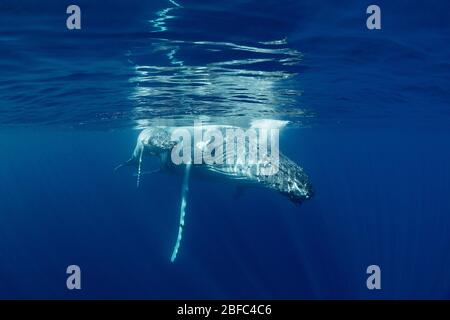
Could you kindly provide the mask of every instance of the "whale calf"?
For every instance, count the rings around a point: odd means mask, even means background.
[[[262,143],[261,133],[255,133],[254,137],[259,140],[252,146],[249,139],[248,129],[244,134],[243,146],[236,145],[230,146],[229,132],[237,131],[244,132],[243,128],[223,125],[203,125],[199,128],[201,135],[198,139],[197,126],[155,126],[144,129],[140,132],[133,152],[129,160],[116,167],[115,171],[124,166],[134,166],[137,170],[137,186],[139,186],[142,174],[142,161],[148,157],[159,157],[160,169],[153,171],[168,172],[184,171],[183,183],[181,192],[180,217],[177,240],[171,258],[171,262],[175,260],[180,246],[184,224],[191,171],[197,172],[204,176],[234,181],[239,185],[260,187],[279,192],[293,202],[298,204],[312,197],[313,189],[309,177],[301,167],[278,150],[278,141],[268,146]],[[204,161],[197,155],[204,156],[205,152],[214,157],[213,161]],[[234,143],[237,136],[231,136]],[[184,149],[179,146],[187,146],[190,148]],[[259,158],[255,155],[263,154]],[[220,135],[226,136],[219,139]]]

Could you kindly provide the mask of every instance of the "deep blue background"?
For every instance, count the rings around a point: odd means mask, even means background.
[[[35,3],[27,0],[15,5],[12,1],[0,5],[0,289],[1,298],[450,298],[450,151],[449,6],[445,1],[376,1],[382,9],[382,30],[371,32],[365,28],[367,1],[230,1],[225,4],[197,1],[171,13],[176,17],[167,20],[167,30],[154,32],[148,25],[158,11],[171,6],[168,1],[90,3],[77,1],[82,9],[82,31],[65,30],[65,2]],[[236,122],[246,116],[264,118],[268,115],[292,121],[292,125],[281,133],[281,150],[309,172],[317,195],[298,207],[274,192],[250,189],[237,199],[233,185],[193,180],[190,190],[184,237],[176,264],[169,260],[177,232],[181,177],[159,174],[145,176],[138,190],[131,169],[113,175],[113,168],[130,156],[139,130],[147,120],[170,119],[175,122],[205,115]],[[261,71],[247,83],[233,73],[235,89],[246,89],[245,97],[223,95],[221,84],[231,85],[222,73],[211,69],[202,103],[199,93],[174,81],[191,73],[177,64],[181,59],[188,68],[205,66],[215,60],[264,59],[274,56],[274,60],[255,65],[247,64],[240,69]],[[275,53],[232,50],[225,42],[267,49],[259,42],[288,38],[288,42],[280,47],[304,54],[300,64],[284,65]],[[170,90],[153,77],[136,79],[135,67],[145,65],[168,67],[157,75],[169,74]],[[67,265],[76,264],[82,268],[82,291],[68,291],[65,286]],[[366,268],[373,263],[382,267],[382,291],[366,290]],[[210,41],[218,51],[178,41]],[[262,79],[267,97],[248,85]],[[276,70],[292,77],[280,78],[272,72]],[[167,55],[175,47],[176,59]],[[145,94],[138,87],[152,88]]]
[[[2,147],[0,221],[1,247],[1,296],[23,298],[63,297],[68,298],[330,298],[448,298],[450,285],[447,267],[449,258],[450,205],[447,197],[450,179],[448,141],[450,132],[426,128],[385,128],[383,132],[361,128],[316,128],[285,131],[282,136],[282,147],[310,173],[318,194],[298,208],[279,195],[261,190],[249,190],[240,198],[235,198],[233,185],[196,181],[191,184],[185,232],[179,256],[174,265],[169,260],[177,229],[181,177],[158,174],[144,177],[141,188],[136,189],[135,180],[127,170],[114,176],[111,168],[129,155],[130,143],[136,135],[135,131],[108,132],[39,130],[1,131]],[[65,289],[65,267],[77,263],[82,269],[82,291],[73,293]],[[379,264],[382,270],[382,291],[370,293],[365,286],[365,268],[371,264]]]

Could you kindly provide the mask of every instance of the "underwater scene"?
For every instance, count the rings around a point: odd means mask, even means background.
[[[0,1],[0,299],[450,299],[450,4],[446,1],[378,1],[241,0],[55,1]]]

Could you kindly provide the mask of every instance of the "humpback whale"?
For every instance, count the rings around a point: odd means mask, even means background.
[[[256,186],[276,191],[287,197],[292,202],[298,204],[310,198],[313,194],[312,186],[308,176],[302,168],[278,150],[278,141],[268,146],[263,142],[267,137],[268,131],[260,124],[250,128],[263,129],[253,135],[257,142],[252,146],[250,130],[246,131],[240,144],[230,144],[238,140],[239,136],[235,135],[230,137],[229,133],[238,131],[242,133],[243,129],[235,126],[219,125],[185,126],[154,126],[143,129],[138,136],[135,148],[129,160],[116,167],[114,171],[126,166],[131,166],[137,168],[137,186],[139,186],[142,175],[147,173],[142,172],[142,164],[144,157],[159,157],[160,168],[149,173],[160,171],[165,172],[184,171],[181,194],[180,215],[177,239],[171,257],[171,262],[175,261],[180,245],[184,226],[190,175],[192,170],[207,176],[236,181],[240,185]],[[204,160],[205,153],[211,157]]]

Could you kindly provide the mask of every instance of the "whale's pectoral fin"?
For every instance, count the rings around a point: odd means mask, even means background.
[[[116,172],[120,169],[127,166],[132,166],[136,165],[136,162],[134,158],[130,158],[130,159],[123,163],[119,165],[114,168],[114,172]]]
[[[141,170],[142,162],[143,155],[144,149],[144,148],[141,148],[140,151],[139,155],[138,166],[137,178],[136,185],[138,189],[140,185]]]
[[[167,169],[168,165],[167,163],[168,159],[168,155],[167,153],[163,153],[159,155],[158,156],[160,161],[159,166],[159,168],[153,170],[147,171],[142,171],[134,174],[133,176],[137,177],[138,176],[147,175],[161,172]]]
[[[186,209],[188,192],[189,188],[189,180],[191,165],[190,163],[186,165],[181,194],[180,215],[179,225],[177,238],[176,241],[171,257],[171,262],[174,262],[177,256],[181,242],[183,230],[184,229]]]
[[[135,156],[132,156],[130,159],[114,168],[114,172],[116,172],[120,169],[127,166],[132,166],[137,167],[137,187],[139,187],[141,172],[141,168],[143,152],[143,149],[141,149],[139,154],[139,158],[137,160]]]
[[[141,172],[141,176],[144,175],[148,175],[158,173],[162,171],[162,169],[160,168],[156,169],[153,169],[155,170]],[[133,177],[137,177],[139,175],[136,173],[132,175],[135,176]]]

